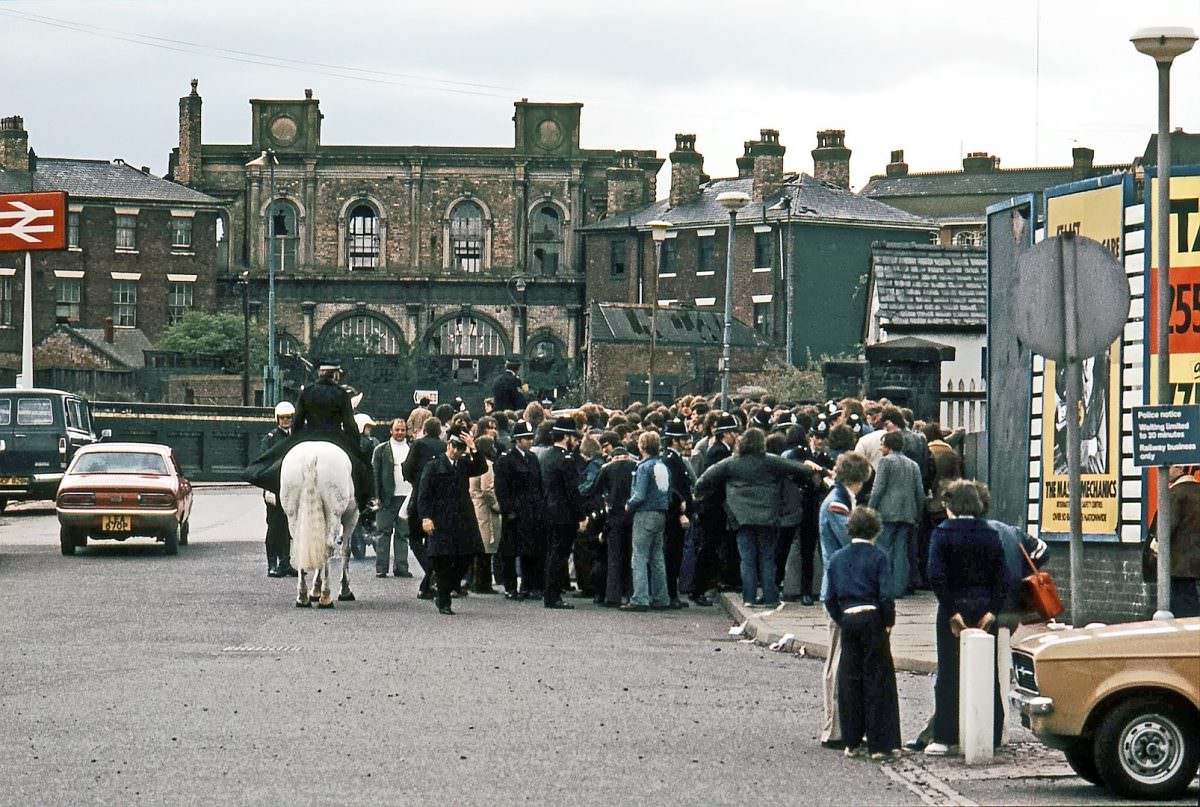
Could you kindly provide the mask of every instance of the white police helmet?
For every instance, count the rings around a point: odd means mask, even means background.
[[[287,401],[281,401],[274,407],[274,414],[276,418],[283,416],[294,416],[295,410],[294,405]]]
[[[369,415],[365,413],[356,413],[354,416],[354,420],[360,432],[361,433],[365,427],[373,424],[373,418]]]

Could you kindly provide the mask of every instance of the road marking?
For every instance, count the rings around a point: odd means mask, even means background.
[[[924,768],[909,759],[902,758],[893,763],[886,763],[881,766],[883,773],[893,780],[903,785],[921,799],[922,803],[931,807],[977,807],[976,803],[956,791],[943,781]]]
[[[299,652],[302,648],[298,646],[230,646],[222,649],[220,653],[239,654],[269,654],[290,653]]]

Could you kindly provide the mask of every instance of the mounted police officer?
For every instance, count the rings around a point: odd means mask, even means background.
[[[509,410],[520,413],[527,403],[522,391],[523,383],[517,373],[520,366],[519,359],[511,358],[505,361],[505,371],[494,381],[492,389],[492,396],[495,409],[502,411]]]
[[[295,430],[301,438],[316,437],[329,440],[341,446],[352,462],[356,498],[360,510],[366,507],[371,495],[370,466],[369,455],[365,457],[361,447],[359,430],[354,418],[354,410],[350,392],[341,386],[342,368],[337,361],[324,361],[319,364],[317,383],[303,387],[296,403]]]
[[[266,521],[267,529],[265,542],[268,565],[267,576],[272,577],[296,576],[297,572],[290,564],[290,533],[286,514],[279,504],[277,494],[265,490],[263,496],[266,507]],[[266,452],[274,445],[288,439],[292,433],[295,408],[290,402],[284,401],[276,405],[274,412],[277,425],[263,437],[260,443],[260,452]]]

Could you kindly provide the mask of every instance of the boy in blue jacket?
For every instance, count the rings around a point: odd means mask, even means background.
[[[645,611],[651,608],[662,609],[669,607],[667,592],[664,547],[664,531],[666,515],[669,508],[671,491],[669,470],[659,457],[661,443],[657,432],[645,432],[638,438],[638,448],[643,458],[635,470],[632,493],[626,505],[626,511],[633,513],[632,565],[633,593],[629,603],[621,608],[628,611]]]

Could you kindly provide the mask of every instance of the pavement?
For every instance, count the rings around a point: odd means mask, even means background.
[[[829,654],[828,616],[819,601],[812,606],[804,606],[797,602],[785,602],[775,609],[751,608],[744,605],[738,593],[721,593],[721,601],[726,611],[742,630],[741,636],[781,651],[824,659]],[[893,662],[897,670],[925,674],[932,674],[937,669],[934,626],[937,603],[932,592],[922,591],[896,601],[896,623],[891,635]]]

